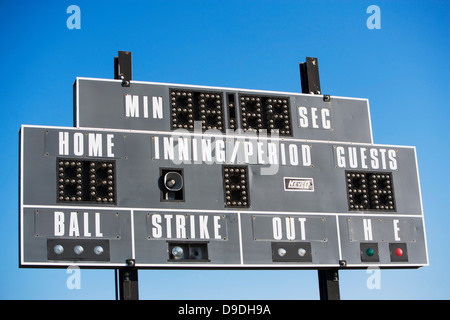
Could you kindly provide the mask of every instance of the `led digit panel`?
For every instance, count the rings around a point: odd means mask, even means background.
[[[375,172],[362,172],[346,171],[347,194],[348,196],[349,210],[373,210],[396,211],[393,185],[391,173]]]
[[[202,123],[202,130],[217,129],[223,132],[222,109],[222,95],[217,93],[199,93],[199,118]]]
[[[285,97],[269,97],[246,95],[239,95],[239,99],[241,110],[241,120],[243,131],[257,131],[265,128],[270,134],[275,132],[282,136],[292,136],[291,124],[290,107],[289,99]]]
[[[216,129],[223,131],[224,127],[223,122],[223,117],[222,94],[215,92],[194,92],[190,91],[170,90],[171,102],[171,117],[172,129],[177,129],[181,128],[190,130],[194,130],[194,121],[201,121],[202,125],[202,131],[212,129]]]
[[[223,176],[225,196],[225,207],[237,207],[246,208],[250,207],[249,194],[248,172],[248,168],[245,166],[223,166]]]
[[[171,109],[171,122],[172,130],[181,129],[194,130],[194,121],[201,121],[202,125],[202,132],[213,128],[224,132],[223,101],[222,93],[216,92],[200,92],[170,89]],[[240,118],[243,131],[253,131],[266,130],[270,133],[276,133],[282,136],[292,136],[290,108],[289,98],[283,97],[272,97],[248,95],[240,94],[238,98],[240,109]],[[234,103],[235,94],[226,94],[229,118],[228,123],[230,129],[237,129],[236,116],[236,111]]]
[[[58,202],[83,202],[107,204],[116,204],[115,169],[115,161],[90,161],[75,159],[67,159],[57,158],[58,196]]]

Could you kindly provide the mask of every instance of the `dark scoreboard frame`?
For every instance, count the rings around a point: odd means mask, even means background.
[[[268,91],[166,84],[131,81],[130,87],[122,87],[120,80],[77,78],[74,88],[74,128],[35,126],[22,126],[20,145],[20,267],[66,267],[73,264],[93,268],[115,268],[127,266],[127,260],[134,259],[136,268],[272,268],[307,269],[348,267],[413,268],[429,265],[415,147],[373,145],[368,99],[316,96]],[[172,104],[185,93],[184,103],[193,102],[196,106],[177,107]],[[287,126],[276,125],[277,131],[269,131],[278,118]],[[255,134],[258,129],[268,129],[268,133]],[[340,140],[344,136],[357,141]],[[348,121],[359,124],[353,128]]]

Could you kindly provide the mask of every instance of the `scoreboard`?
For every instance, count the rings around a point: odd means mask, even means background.
[[[128,259],[134,259],[136,268],[309,268],[334,267],[365,268],[371,266],[394,268],[414,268],[429,265],[415,147],[373,144],[368,100],[318,95],[131,81],[130,87],[123,87],[120,80],[77,78],[74,85],[74,128],[22,125],[20,133],[20,266],[25,267],[63,267],[73,264],[86,267],[113,268],[125,266]]]

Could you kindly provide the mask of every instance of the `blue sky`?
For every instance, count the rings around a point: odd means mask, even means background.
[[[450,299],[449,281],[443,276],[449,263],[449,154],[449,59],[450,3],[445,0],[419,1],[415,0],[271,1],[126,1],[10,1],[0,0],[1,80],[0,88],[1,128],[5,133],[0,141],[1,151],[2,183],[0,187],[3,209],[0,215],[0,239],[4,257],[0,266],[0,299],[114,299],[114,272],[110,270],[81,270],[81,289],[69,290],[66,285],[68,275],[65,269],[18,269],[18,134],[21,124],[73,126],[72,85],[76,77],[113,78],[113,57],[121,50],[133,51],[133,80],[294,92],[301,92],[298,64],[307,56],[318,57],[322,91],[331,95],[368,98],[370,103],[374,143],[416,146],[419,166],[430,262],[430,266],[417,270],[382,270],[380,290],[369,290],[366,285],[368,275],[365,270],[340,272],[341,298],[346,299]],[[266,271],[204,271],[147,270],[139,272],[141,299],[319,299],[317,271],[288,270]],[[374,4],[381,8],[381,30],[370,30],[366,27],[367,7]],[[81,30],[68,30],[66,8],[73,3],[81,8]]]

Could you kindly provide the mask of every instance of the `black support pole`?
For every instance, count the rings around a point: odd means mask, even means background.
[[[299,63],[302,93],[321,95],[320,79],[319,76],[318,59],[313,57],[306,57],[306,62]],[[318,274],[320,297],[321,300],[340,300],[339,281],[338,268],[334,268],[330,269],[319,269]],[[330,97],[328,95],[324,97],[324,101],[329,101]]]
[[[125,269],[119,269],[119,300],[139,300],[138,279],[138,273],[137,269],[123,268]]]
[[[132,79],[132,53],[129,51],[118,51],[118,56],[114,58],[114,79],[121,79],[122,81],[122,86],[124,87],[128,87],[130,86],[130,82]]]
[[[138,279],[138,271],[135,267],[135,259],[129,259],[125,262],[127,266],[118,270],[118,277],[116,269],[115,275],[116,299],[125,300],[139,300]],[[132,53],[129,51],[118,51],[118,56],[114,58],[114,79],[118,79],[122,80],[122,87],[129,87],[132,79]]]
[[[130,258],[127,262],[127,267],[119,269],[119,273],[118,280],[116,277],[116,299],[125,300],[139,300],[138,277],[138,270],[134,267],[135,261]],[[118,288],[120,293],[117,293],[117,279],[119,283]]]
[[[337,267],[332,269],[319,269],[318,272],[319,288],[320,296],[320,300],[340,300],[339,279],[338,271]]]
[[[313,57],[306,57],[306,62],[300,63],[300,73],[301,81],[302,93],[311,94],[321,94],[320,82],[318,64],[318,59]]]

